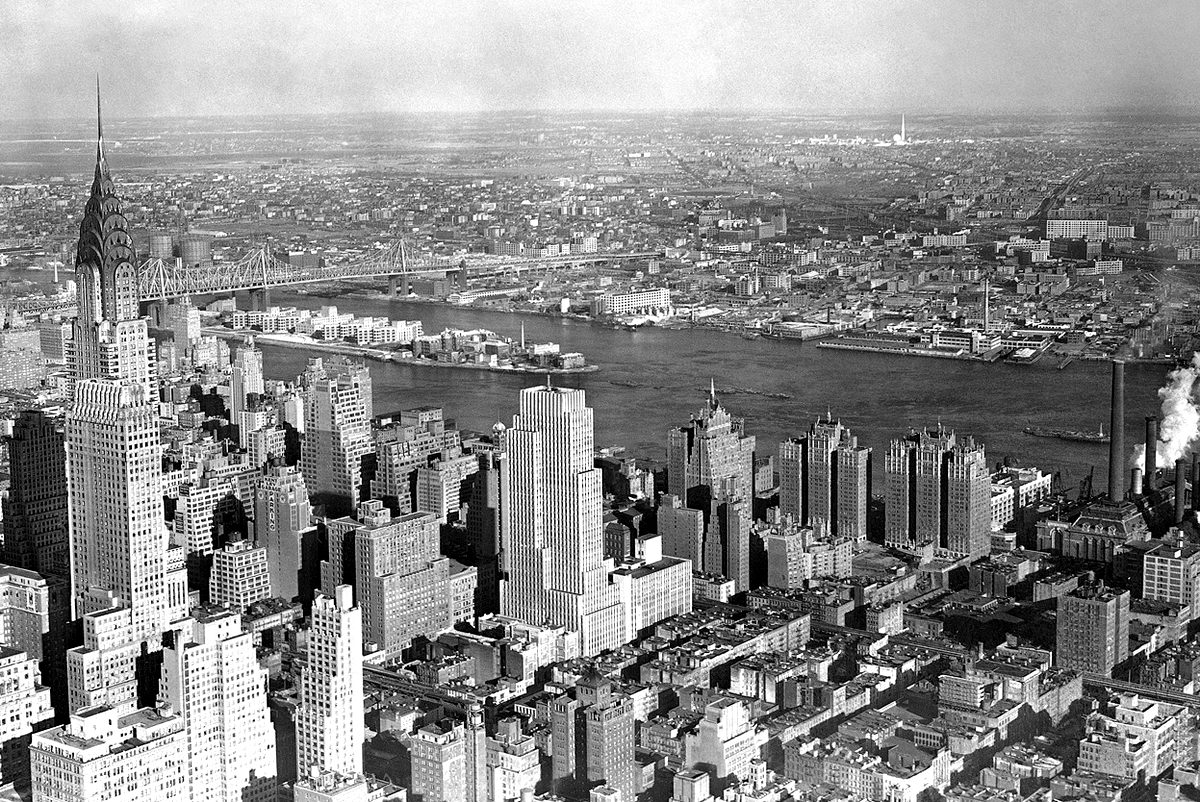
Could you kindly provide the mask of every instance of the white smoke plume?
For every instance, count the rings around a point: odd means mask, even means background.
[[[1200,436],[1200,411],[1195,394],[1197,381],[1200,377],[1200,352],[1194,354],[1191,366],[1177,368],[1169,373],[1167,384],[1157,392],[1162,400],[1159,427],[1159,436],[1156,447],[1156,464],[1159,469],[1174,465],[1175,460],[1188,454]],[[1131,468],[1144,466],[1145,444],[1137,444],[1131,458]]]

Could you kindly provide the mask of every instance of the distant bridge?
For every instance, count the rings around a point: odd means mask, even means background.
[[[237,261],[185,266],[176,259],[153,258],[140,265],[139,294],[142,301],[160,301],[189,295],[222,294],[245,290],[264,291],[274,287],[372,277],[387,277],[391,279],[457,273],[461,279],[479,279],[526,272],[544,272],[583,265],[626,261],[660,257],[662,252],[597,252],[544,257],[510,257],[475,254],[454,258],[414,252],[406,241],[402,240],[348,262],[323,264],[313,267],[293,265],[277,258],[266,248],[253,251]]]

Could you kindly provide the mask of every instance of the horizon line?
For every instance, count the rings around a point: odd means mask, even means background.
[[[200,114],[153,114],[113,115],[110,108],[109,113],[111,119],[140,120],[224,119],[286,117],[463,117],[528,115],[532,116],[563,115],[707,116],[740,115],[819,117],[912,117],[916,119],[938,117],[1007,117],[1011,116],[1068,118],[1112,115],[1131,116],[1142,114],[1158,114],[1200,118],[1200,107],[1111,106],[1077,110],[1051,109],[1031,110],[1027,107],[985,110],[957,109],[927,110],[896,109],[878,110],[836,108],[800,110],[783,107],[673,107],[651,108],[590,107],[552,108],[438,109],[381,110],[355,111],[219,112]],[[74,114],[32,117],[8,116],[1,124],[75,121],[84,119]]]

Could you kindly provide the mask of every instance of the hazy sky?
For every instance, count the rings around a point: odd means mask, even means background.
[[[1020,109],[1085,111],[1099,107],[1200,111],[1200,3],[1145,0],[941,0],[661,2],[498,1],[122,0],[0,0],[0,117],[74,117],[88,112],[93,73],[103,76],[106,109],[115,116],[224,114],[332,111],[468,111],[503,109],[784,109],[803,111],[919,112]]]

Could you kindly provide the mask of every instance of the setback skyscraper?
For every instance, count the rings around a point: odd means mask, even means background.
[[[505,435],[507,458],[501,462],[505,517],[501,613],[534,624],[550,623],[580,634],[582,654],[592,655],[624,643],[624,609],[608,576],[611,567],[603,558],[601,470],[593,465],[593,417],[582,390],[548,386],[523,389],[518,412]]]
[[[364,717],[362,616],[359,608],[353,605],[353,587],[343,585],[336,588],[333,597],[320,595],[314,600],[307,655],[300,671],[298,705],[295,716],[297,777],[309,776],[315,771],[332,771],[351,776],[361,775],[363,767]]]
[[[163,628],[167,589],[167,532],[163,524],[162,471],[155,394],[152,387],[146,321],[138,316],[138,287],[133,248],[104,156],[102,130],[99,126],[94,178],[81,225],[77,251],[76,274],[79,312],[69,353],[74,402],[65,422],[73,589],[76,614],[87,614],[119,605],[131,609],[131,636],[154,649]]]
[[[737,582],[738,591],[750,588],[750,550],[754,489],[754,437],[744,435],[741,421],[732,417],[717,399],[715,390],[711,390],[708,402],[688,425],[669,431],[667,445],[668,497],[660,509],[660,527],[666,552],[672,556],[691,560],[697,569],[727,576]],[[693,526],[700,527],[699,543],[692,540]],[[701,513],[702,523],[696,524],[695,511]],[[675,534],[681,530],[688,534],[682,536]]]

